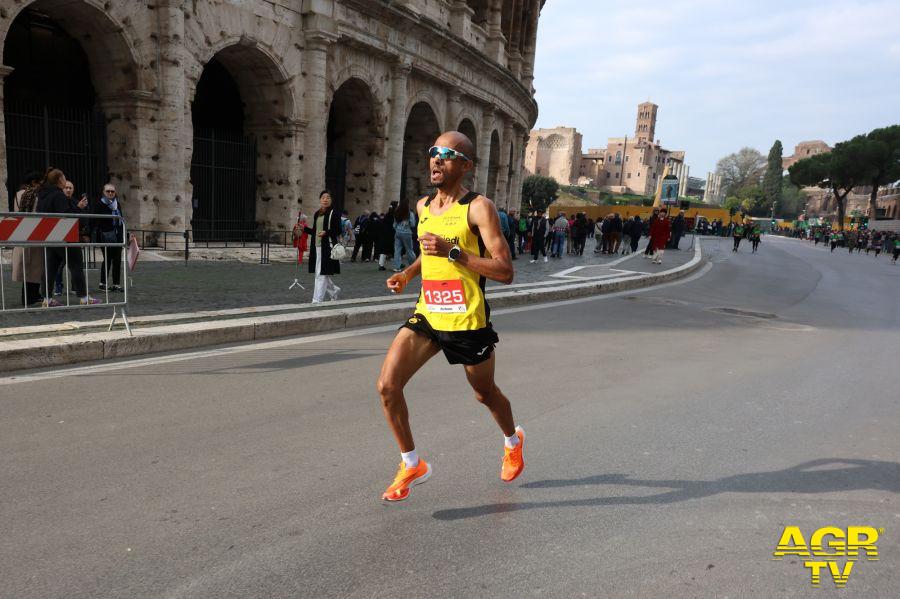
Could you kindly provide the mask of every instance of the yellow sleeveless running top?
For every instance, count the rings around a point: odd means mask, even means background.
[[[467,331],[485,328],[489,323],[490,310],[484,295],[485,278],[470,270],[444,257],[430,256],[421,253],[421,272],[422,286],[415,311],[424,316],[432,328],[439,331]],[[470,191],[466,196],[450,205],[446,211],[439,215],[432,215],[429,209],[434,193],[427,199],[419,218],[418,233],[431,233],[442,237],[452,244],[458,245],[463,251],[476,256],[485,256],[485,248],[480,236],[471,230],[468,223],[469,203],[480,195]]]

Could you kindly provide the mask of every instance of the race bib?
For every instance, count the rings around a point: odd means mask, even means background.
[[[423,280],[422,290],[425,303],[429,312],[442,313],[465,313],[467,309],[464,288],[461,280]]]

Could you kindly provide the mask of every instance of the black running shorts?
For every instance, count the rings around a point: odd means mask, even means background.
[[[476,365],[485,361],[490,357],[499,338],[490,324],[481,329],[465,331],[438,331],[432,328],[425,317],[415,312],[400,328],[407,328],[429,339],[441,349],[450,364]]]

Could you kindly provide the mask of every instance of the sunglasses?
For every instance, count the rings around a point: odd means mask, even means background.
[[[462,153],[453,149],[441,146],[432,146],[429,150],[429,156],[432,158],[439,158],[444,160],[460,158],[469,162],[470,159]]]
[[[104,193],[110,194],[110,193],[114,194],[115,192],[115,190],[111,190],[107,189],[108,190],[104,190]]]

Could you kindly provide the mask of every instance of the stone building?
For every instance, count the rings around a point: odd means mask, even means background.
[[[178,231],[192,227],[197,235],[225,237],[258,227],[289,229],[301,209],[309,215],[317,207],[319,191],[327,187],[351,214],[377,209],[403,197],[414,199],[427,192],[427,149],[441,130],[458,129],[467,133],[476,145],[477,167],[471,183],[502,206],[519,205],[525,140],[538,114],[532,84],[537,24],[542,0],[0,0],[0,36],[4,50],[0,91],[4,122],[0,129],[0,173],[7,182],[2,191],[8,199],[26,172],[53,165],[63,169],[80,190],[95,196],[107,178],[118,186],[131,228]]]
[[[575,128],[563,127],[557,127],[550,129],[538,129],[531,131],[526,148],[524,163],[524,169],[528,175],[539,175],[553,177],[560,185],[568,185],[576,183],[579,176],[578,168],[580,164],[582,147],[582,136]]]
[[[594,179],[596,186],[616,193],[625,193],[652,196],[656,193],[659,181],[667,167],[669,173],[678,176],[680,181],[680,195],[684,195],[689,171],[685,163],[685,152],[668,150],[661,146],[659,140],[654,140],[658,106],[649,101],[638,105],[634,137],[609,138],[606,149],[591,150],[582,160],[586,176]]]
[[[782,165],[785,170],[799,160],[813,156],[817,154],[830,152],[833,149],[823,141],[819,140],[814,140],[810,141],[801,141],[795,147],[793,155],[782,158]]]

